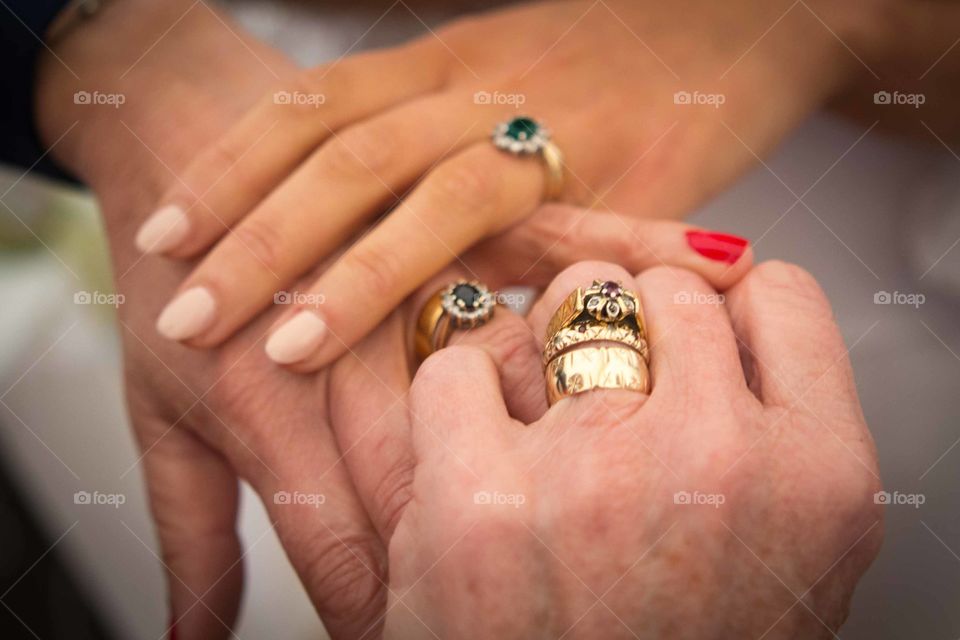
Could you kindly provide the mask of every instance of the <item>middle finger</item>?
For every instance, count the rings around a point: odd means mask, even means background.
[[[331,138],[212,249],[179,289],[180,293],[161,314],[157,327],[168,339],[189,341],[192,346],[209,347],[218,344],[269,304],[278,290],[284,288],[342,244],[361,227],[372,214],[398,200],[402,192],[437,161],[488,134],[491,125],[489,112],[448,93],[423,97],[339,132],[331,132]],[[202,298],[204,305],[200,309],[188,303]]]

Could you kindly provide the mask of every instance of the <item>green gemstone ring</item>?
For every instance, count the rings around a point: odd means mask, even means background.
[[[519,116],[497,125],[492,135],[492,141],[497,148],[517,156],[528,155],[538,155],[542,158],[547,169],[545,188],[545,200],[557,200],[563,192],[563,157],[558,147],[552,142],[550,131],[536,120],[528,116]]]

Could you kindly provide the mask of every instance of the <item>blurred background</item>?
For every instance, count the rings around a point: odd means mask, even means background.
[[[800,264],[815,275],[827,291],[850,350],[865,414],[878,445],[883,483],[890,494],[883,551],[858,588],[843,638],[960,638],[960,388],[960,156],[935,138],[908,141],[889,137],[875,129],[820,114],[804,125],[766,163],[692,217],[692,222],[751,238],[759,259],[779,258]],[[118,343],[110,273],[95,204],[87,195],[5,169],[0,178],[0,410],[0,638],[158,638],[168,612],[137,459],[123,404]],[[414,14],[400,1],[378,20],[384,9],[351,4],[344,9],[234,1],[229,7],[247,28],[309,65],[349,51],[399,42],[449,18],[450,8]],[[249,491],[243,495],[242,527],[249,577],[239,638],[316,638],[324,633],[272,533],[259,502]]]

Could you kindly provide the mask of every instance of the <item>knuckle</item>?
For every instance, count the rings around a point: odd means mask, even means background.
[[[456,213],[483,213],[497,210],[500,198],[499,193],[501,182],[499,170],[489,163],[474,161],[461,161],[448,162],[437,168],[432,178],[427,184],[432,199]]]
[[[399,134],[390,126],[373,122],[351,127],[338,134],[323,147],[318,158],[325,172],[332,172],[336,175],[351,179],[364,178],[390,172],[399,164],[403,147]]]
[[[485,343],[489,345],[494,345],[499,355],[499,368],[504,371],[515,370],[522,370],[529,366],[529,362],[536,362],[540,354],[540,349],[531,338],[530,331],[526,324],[520,317],[512,316],[509,321],[495,322],[490,325],[490,331],[483,334]]]
[[[388,250],[384,251],[374,248],[369,248],[361,244],[352,250],[343,258],[344,262],[345,272],[350,274],[353,281],[362,283],[362,287],[376,300],[386,301],[390,299],[399,282],[400,275],[404,270],[395,254]]]
[[[249,252],[257,265],[273,273],[281,272],[280,257],[285,254],[284,250],[282,236],[267,222],[255,216],[251,216],[245,220],[231,232],[232,240],[241,251]]]
[[[386,572],[384,560],[376,542],[370,537],[365,535],[337,536],[331,533],[315,540],[306,553],[303,565],[304,574],[302,578],[307,586],[316,607],[324,617],[337,621],[353,621],[371,618],[385,603],[384,581]]]
[[[221,137],[206,148],[198,165],[198,169],[185,178],[185,184],[178,183],[173,187],[175,194],[172,199],[196,200],[198,208],[216,220],[211,222],[209,226],[222,234],[224,227],[219,221],[223,216],[223,212],[218,211],[207,202],[216,198],[223,189],[229,189],[232,201],[250,202],[259,200],[263,194],[263,180],[245,159],[245,152],[239,145],[239,141],[228,137]]]
[[[234,167],[240,161],[243,156],[243,151],[237,147],[233,141],[225,137],[221,137],[212,144],[207,151],[209,155],[208,160],[209,164],[224,167]]]
[[[474,370],[483,364],[483,360],[487,357],[483,350],[477,347],[462,345],[452,345],[434,352],[420,365],[411,383],[410,394],[414,405],[419,405],[422,401],[435,397],[435,391],[448,383],[451,371],[464,370]]]
[[[387,533],[394,531],[412,495],[412,482],[414,463],[412,459],[404,457],[392,463],[384,473],[380,481],[374,489],[372,494],[374,503],[380,511],[379,523]]]
[[[746,277],[751,285],[763,287],[767,292],[774,292],[774,294],[799,300],[807,303],[812,306],[826,306],[827,302],[823,291],[813,276],[804,269],[794,264],[776,260],[770,260],[757,265]]]

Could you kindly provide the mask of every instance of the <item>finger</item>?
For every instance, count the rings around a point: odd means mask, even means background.
[[[499,374],[493,360],[481,349],[463,346],[454,346],[439,350],[433,354],[420,366],[412,382],[410,392],[410,407],[412,440],[419,463],[427,454],[453,455],[469,467],[473,459],[472,455],[467,458],[467,452],[481,452],[482,458],[488,458],[494,452],[501,450],[504,438],[510,436],[512,428],[519,424],[510,419],[502,394]]]
[[[436,89],[442,84],[445,56],[437,54],[437,45],[426,39],[411,45],[355,55],[318,68],[305,70],[284,84],[282,89],[268,95],[210,148],[197,157],[161,201],[161,207],[143,224],[135,241],[142,251],[182,257],[193,255],[209,246],[258,203],[314,149],[330,136],[332,132],[413,97]]]
[[[544,175],[539,163],[503,154],[491,145],[476,145],[439,165],[411,194],[402,204],[346,252],[310,289],[309,293],[325,300],[322,310],[295,308],[275,327],[266,345],[267,353],[276,363],[289,365],[298,372],[314,371],[338,357],[373,328],[406,297],[478,239],[533,210],[542,194]]]
[[[515,313],[505,305],[503,293],[496,292],[498,300],[492,317],[484,324],[468,329],[454,331],[448,341],[448,345],[464,345],[482,349],[489,355],[500,373],[504,399],[510,415],[525,423],[532,423],[544,414],[547,408],[540,357],[542,352],[542,345],[527,323],[525,318]],[[456,267],[451,267],[422,287],[405,306],[408,326],[414,326],[424,305],[431,296],[454,281],[476,279]],[[524,300],[516,299],[517,304],[523,304]]]
[[[592,261],[583,261],[575,264],[560,272],[546,288],[540,298],[535,302],[528,315],[528,322],[542,349],[546,341],[546,330],[551,319],[564,300],[579,287],[588,288],[594,280],[611,281],[619,282],[628,289],[635,290],[634,281],[630,273],[621,266],[606,262]],[[622,405],[628,411],[633,411],[645,402],[647,395],[633,391],[605,391],[599,401],[605,405],[612,403],[609,408]],[[556,405],[571,407],[582,407],[598,401],[595,397],[598,393],[578,394]]]
[[[464,106],[462,96],[449,94],[416,100],[336,134],[209,253],[182,285],[180,291],[205,290],[211,303],[203,322],[178,314],[177,299],[162,316],[158,326],[167,337],[180,340],[189,339],[194,346],[211,346],[222,341],[274,300],[274,295],[354,235],[370,216],[383,209],[442,157],[489,134],[490,125],[477,119],[491,117],[476,105]],[[429,120],[429,136],[424,133],[424,114],[434,114]]]
[[[645,311],[651,358],[651,373],[655,381],[652,396],[660,395],[675,402],[702,402],[716,399],[723,404],[747,389],[730,320],[723,306],[723,298],[697,274],[678,268],[656,267],[637,275],[636,283]]]
[[[382,538],[388,541],[409,497],[414,465],[407,394],[411,379],[409,327],[413,326],[424,302],[438,289],[463,276],[450,268],[425,286],[421,292],[391,316],[330,369],[331,419],[340,448],[359,496]],[[449,343],[468,345],[483,349],[493,361],[499,372],[504,401],[511,416],[525,422],[533,422],[547,410],[539,361],[539,349],[525,320],[500,306],[486,325],[453,333]]]
[[[330,369],[330,417],[339,446],[360,499],[382,539],[388,542],[411,494],[410,488],[415,464],[411,440],[407,394],[411,380],[406,333],[401,314],[397,311],[347,355],[336,362]]]
[[[483,279],[493,281],[510,273],[513,279],[495,284],[526,284],[544,287],[559,272],[578,261],[603,260],[622,266],[632,274],[657,266],[677,266],[697,273],[715,288],[722,291],[741,279],[753,265],[753,252],[747,240],[726,234],[707,231],[679,222],[638,217],[559,204],[549,204],[541,207],[523,223],[485,241],[470,251],[463,261]]]
[[[184,430],[158,422],[137,433],[151,432],[150,438],[140,437],[145,453],[143,459],[151,510],[157,529],[162,561],[166,573],[171,612],[168,635],[186,640],[230,637],[239,609],[243,578],[241,547],[236,531],[238,496],[238,478],[222,456]]]
[[[862,423],[852,371],[843,339],[834,320],[829,302],[812,276],[797,266],[775,261],[759,264],[742,281],[727,292],[727,307],[744,350],[753,389],[764,403],[771,406],[790,407],[802,404],[815,408],[829,409],[836,414],[855,417],[854,424]]]
[[[526,424],[533,423],[545,413],[548,407],[544,389],[544,379],[541,361],[542,348],[524,318],[503,307],[499,307],[491,321],[480,327],[456,333],[451,337],[450,345],[460,345],[481,349],[490,357],[500,374],[504,401],[511,416]]]
[[[332,638],[376,637],[386,600],[386,554],[384,545],[360,502],[337,444],[322,415],[307,413],[280,419],[243,443],[229,433],[223,436],[232,442],[231,455],[235,465],[261,498],[286,554]],[[294,386],[300,379],[291,379],[288,392],[278,391],[275,401],[280,408],[290,393],[317,393],[316,385]]]

